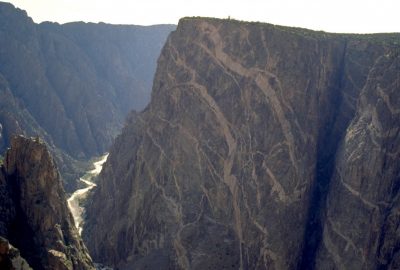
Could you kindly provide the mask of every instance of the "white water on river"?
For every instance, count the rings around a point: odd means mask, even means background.
[[[85,175],[79,179],[82,182],[87,186],[81,189],[76,190],[68,199],[67,202],[74,219],[75,225],[80,235],[82,231],[83,219],[84,208],[80,204],[86,197],[88,193],[92,188],[97,185],[91,181],[100,173],[102,168],[108,157],[108,152],[99,160],[93,163],[95,168],[91,170],[87,171]]]

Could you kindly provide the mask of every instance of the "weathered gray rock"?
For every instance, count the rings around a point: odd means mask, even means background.
[[[46,23],[36,24],[27,16],[26,12],[16,8],[10,4],[1,2],[0,7],[0,123],[4,129],[0,144],[0,154],[7,149],[12,134],[38,135],[44,139],[50,148],[66,181],[76,179],[78,172],[84,171],[74,160],[86,160],[107,151],[112,141],[120,131],[129,111],[134,110],[141,111],[149,101],[152,83],[156,67],[156,61],[167,36],[175,27],[174,25],[136,26],[83,23],[81,22],[64,24]],[[74,189],[74,185],[65,185],[69,192]]]
[[[67,205],[65,194],[61,183],[60,176],[49,153],[46,148],[45,144],[37,139],[28,139],[21,136],[12,138],[11,149],[7,151],[0,174],[0,208],[1,212],[0,229],[0,234],[8,239],[21,253],[22,257],[26,259],[33,269],[78,269],[82,270],[94,269],[91,259],[74,225],[73,219]]]
[[[398,234],[395,204],[398,197],[398,143],[399,113],[399,34],[375,35],[339,35],[263,24],[200,18],[186,18],[181,20],[176,31],[170,35],[159,59],[150,105],[142,113],[133,115],[113,146],[88,209],[84,238],[95,261],[127,269],[210,269],[336,269],[342,266],[347,269],[370,268],[391,264],[395,268]],[[342,254],[348,250],[362,250],[377,239],[383,242],[360,257],[358,252]],[[363,146],[367,123],[374,123],[369,129],[375,133],[368,149]],[[352,155],[358,161],[353,165],[345,159],[355,151],[365,151],[358,160]],[[368,208],[382,202],[388,205],[385,211],[379,214]],[[373,199],[358,188],[361,182],[376,195]],[[346,186],[338,183],[337,172],[344,172]],[[369,158],[367,153],[376,148],[380,154]],[[353,238],[355,233],[364,235],[358,243]],[[371,223],[372,213],[378,214],[377,223]],[[332,218],[341,225],[330,226],[328,221]],[[376,137],[396,139],[378,141]],[[341,228],[346,228],[346,234],[340,235]],[[346,237],[347,245],[340,246]]]

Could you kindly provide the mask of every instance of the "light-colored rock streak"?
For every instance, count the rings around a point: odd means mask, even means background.
[[[326,227],[323,232],[323,242],[325,247],[327,251],[331,256],[333,262],[334,262],[336,270],[337,269],[346,269],[344,266],[343,262],[341,261],[341,257],[338,252],[337,249],[337,248],[333,243],[331,239],[328,231]]]
[[[193,141],[195,147],[194,148],[196,152],[197,159],[197,163],[199,170],[200,173],[204,172],[203,171],[201,163],[200,150],[201,152],[200,145],[200,144],[197,138],[186,128],[182,125],[178,123],[173,123],[170,121],[160,116],[156,116],[159,117],[157,118],[171,126],[172,128],[176,128],[178,129],[180,134],[181,134],[190,140]],[[181,194],[181,192],[182,191],[178,190],[179,194]],[[176,176],[175,178],[175,183],[176,181]]]
[[[269,177],[269,179],[268,177],[271,187],[271,193],[276,193],[281,201],[286,203],[291,201],[290,197],[288,196],[282,186],[276,178],[272,171],[266,165],[264,160],[262,167],[263,166]]]
[[[351,194],[356,197],[359,198],[362,203],[371,208],[375,209],[379,209],[379,206],[367,200],[361,196],[360,192],[351,187],[349,184],[344,181],[342,176],[338,169],[336,169],[337,175],[339,176],[340,182],[346,189]]]
[[[348,252],[349,247],[351,247],[358,255],[362,260],[364,263],[366,260],[366,258],[362,248],[357,248],[355,243],[353,242],[351,238],[343,234],[329,216],[326,223],[325,222],[325,227],[324,231],[328,229],[328,227],[336,234],[342,238],[346,241],[346,245],[344,251],[344,252]],[[327,242],[329,243],[331,252],[334,244]],[[340,260],[337,257],[336,260],[339,263]],[[340,257],[340,255],[338,254],[334,255]],[[326,234],[330,234],[327,230]],[[335,245],[335,249],[337,250],[337,248]],[[324,237],[325,237],[325,231],[324,233]]]
[[[339,229],[329,216],[327,219],[326,227],[327,226],[329,226],[332,230],[334,232],[342,238],[347,242],[345,249],[345,252],[347,252],[349,247],[351,247],[357,252],[362,255],[362,253],[356,246],[352,240],[352,239],[341,233]]]
[[[223,181],[228,187],[232,196],[232,202],[234,213],[235,230],[239,239],[240,259],[240,269],[243,269],[243,250],[242,252],[243,235],[241,221],[241,213],[239,203],[239,189],[236,177],[232,173],[232,169],[237,147],[237,143],[230,129],[230,124],[224,115],[217,103],[209,93],[205,87],[196,81],[196,71],[185,63],[184,59],[181,58],[179,54],[176,54],[174,59],[175,63],[188,71],[191,75],[191,80],[186,84],[191,88],[195,90],[194,93],[200,97],[209,107],[214,114],[219,125],[228,147],[228,152],[224,160],[223,173]]]
[[[182,269],[190,269],[190,265],[189,260],[187,256],[187,251],[182,243],[181,237],[180,236],[180,232],[184,226],[183,223],[182,205],[178,202],[173,197],[169,196],[164,187],[158,183],[156,178],[154,174],[149,165],[145,162],[145,167],[148,173],[151,182],[156,188],[160,190],[161,196],[164,200],[168,209],[169,209],[175,218],[178,225],[178,231],[176,237],[173,241],[174,247],[178,261],[178,263]],[[160,162],[163,157],[164,156],[160,156]]]
[[[214,42],[214,53],[202,44],[198,43],[199,46],[208,53],[210,57],[214,59],[219,65],[224,67],[224,70],[228,69],[244,77],[250,77],[254,79],[258,87],[262,92],[271,106],[280,125],[288,148],[288,153],[292,164],[297,172],[297,160],[294,148],[295,142],[291,125],[285,115],[284,104],[280,100],[276,92],[270,85],[269,81],[271,78],[276,81],[281,90],[281,84],[275,75],[265,71],[254,68],[247,69],[233,59],[223,51],[223,42],[220,36],[217,28],[210,24],[204,22],[201,26],[204,32],[209,34],[210,39]],[[272,181],[275,179],[271,177],[273,192],[278,192],[278,198],[283,202],[290,202],[289,198],[286,194],[285,191],[278,181]],[[290,113],[292,110],[286,103],[285,106]],[[269,171],[267,175],[271,175],[271,171]],[[232,77],[233,77],[230,73],[226,72]]]
[[[393,105],[391,104],[390,99],[387,93],[384,92],[384,89],[381,88],[380,85],[378,85],[377,90],[379,95],[385,103],[388,109],[390,110],[391,114],[395,115],[400,113],[400,109],[395,109]],[[400,86],[400,83],[397,79],[397,82]]]
[[[253,78],[267,99],[277,118],[280,125],[281,125],[283,134],[288,144],[290,158],[294,167],[297,168],[297,161],[294,149],[294,137],[291,131],[292,129],[290,123],[287,119],[284,112],[283,106],[276,93],[269,83],[269,79],[272,78],[277,81],[278,85],[280,84],[275,75],[259,69],[253,68],[248,69],[244,67],[238,62],[234,60],[227,54],[223,50],[223,42],[216,27],[204,21],[201,26],[203,32],[208,33],[210,38],[214,44],[214,54],[208,49],[206,49],[210,56],[215,59],[224,66],[241,76]],[[291,110],[290,106],[286,105],[286,106],[290,112]]]
[[[161,146],[154,138],[151,133],[149,127],[146,131],[147,136],[149,137],[153,144],[153,145],[159,149],[161,155],[168,160],[169,160],[168,156],[166,155],[164,150]]]
[[[199,42],[195,43],[204,50],[224,71],[227,74],[239,85],[235,78],[231,73],[231,71],[244,77],[252,78],[263,93],[274,112],[279,124],[281,125],[282,130],[288,149],[290,160],[297,172],[297,161],[294,148],[295,142],[290,123],[285,115],[285,111],[281,102],[275,91],[271,86],[269,82],[271,78],[280,86],[279,81],[276,76],[265,71],[253,68],[248,69],[244,67],[238,62],[234,60],[227,54],[223,50],[223,43],[217,29],[211,24],[205,23],[201,25],[202,33],[207,33],[214,44],[214,52]],[[239,195],[240,189],[236,177],[231,173],[235,155],[237,148],[237,143],[230,129],[230,124],[224,115],[216,102],[204,86],[199,84],[196,80],[196,71],[187,65],[185,61],[175,49],[171,48],[174,61],[177,65],[182,67],[192,75],[188,85],[196,89],[195,93],[201,97],[213,112],[220,127],[228,147],[228,154],[224,161],[223,181],[228,186],[231,193],[235,219],[235,227],[241,243],[242,241],[242,235],[241,216],[239,204]],[[284,189],[276,179],[269,169],[267,172],[271,179],[272,191],[278,194],[278,198],[285,203],[289,201]],[[241,262],[241,268],[243,268],[243,259],[241,247],[240,246]],[[286,104],[285,105],[290,113],[293,110]]]
[[[291,126],[288,120],[286,119],[284,111],[280,102],[275,92],[271,87],[266,76],[259,73],[256,77],[256,82],[257,86],[261,89],[265,96],[268,100],[276,115],[280,124],[284,135],[287,142],[287,145],[289,149],[289,155],[292,163],[295,168],[297,168],[297,163],[294,149],[293,148],[295,144],[294,137],[291,131]]]
[[[239,203],[239,189],[236,177],[232,173],[232,169],[237,147],[237,143],[232,134],[229,127],[229,123],[225,117],[221,110],[213,98],[208,94],[207,90],[204,86],[199,84],[193,80],[190,84],[197,90],[196,93],[198,93],[211,109],[215,115],[218,123],[221,126],[223,135],[228,146],[228,153],[227,157],[224,161],[223,179],[224,183],[228,186],[232,196],[232,203],[234,212],[235,224],[235,229],[238,235],[240,243],[243,243],[243,237],[241,221],[241,213]],[[243,254],[241,244],[240,245],[240,269],[243,269]]]

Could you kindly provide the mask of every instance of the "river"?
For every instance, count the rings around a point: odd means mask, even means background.
[[[82,177],[79,180],[87,186],[77,190],[68,198],[67,202],[74,219],[75,225],[78,231],[80,235],[82,231],[83,221],[83,217],[84,209],[81,205],[82,202],[86,197],[91,189],[97,185],[92,181],[100,172],[102,168],[108,157],[108,153],[103,156],[97,161],[93,163],[95,168],[86,172],[86,174]]]

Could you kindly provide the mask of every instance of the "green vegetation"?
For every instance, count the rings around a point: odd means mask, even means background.
[[[4,157],[1,155],[0,156],[0,167],[3,163]]]

